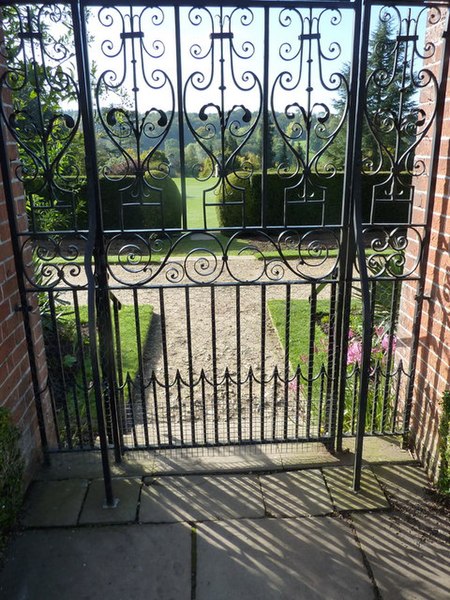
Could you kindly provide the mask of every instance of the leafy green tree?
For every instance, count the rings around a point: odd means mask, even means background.
[[[370,36],[366,89],[365,117],[362,134],[362,157],[364,169],[368,171],[379,169],[390,169],[391,165],[397,162],[413,141],[418,117],[414,95],[416,91],[412,83],[407,76],[408,66],[405,60],[405,51],[402,42],[397,41],[393,25],[390,19],[381,19]],[[338,169],[343,169],[345,160],[347,127],[344,127],[331,145],[326,154],[326,158]],[[338,92],[339,96],[334,102],[333,107],[336,115],[341,114],[347,102],[344,90],[340,88]],[[350,81],[350,64],[344,65],[343,76]]]

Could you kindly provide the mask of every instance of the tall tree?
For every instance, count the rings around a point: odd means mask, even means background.
[[[388,169],[411,144],[414,138],[414,126],[417,119],[414,96],[416,92],[413,83],[408,78],[408,63],[403,42],[397,40],[393,25],[390,19],[381,19],[370,36],[366,88],[365,116],[362,134],[362,159],[365,170]],[[338,169],[344,168],[347,129],[345,126],[328,149],[326,156]],[[332,105],[336,114],[342,114],[347,102],[344,89],[339,88],[338,96]],[[349,62],[344,65],[343,75],[349,82],[351,70]],[[410,126],[406,127],[407,122]]]

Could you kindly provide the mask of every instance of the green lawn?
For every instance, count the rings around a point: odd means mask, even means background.
[[[193,178],[186,178],[186,193],[187,215],[187,223],[188,229],[219,229],[220,227],[215,206],[206,207],[206,226],[204,221],[203,204],[203,191],[211,187],[215,184],[216,180],[212,178],[204,183]],[[181,193],[181,178],[173,178],[180,191]],[[208,194],[207,199],[210,202],[212,198],[212,194]]]
[[[137,338],[137,333],[134,308],[132,305],[123,305],[119,313],[119,322],[122,364],[122,374],[125,380],[127,372],[133,380],[139,369]],[[140,325],[140,331],[142,350],[144,349],[151,323],[154,308],[150,305],[140,305],[138,310]],[[80,306],[80,320],[82,324],[88,324],[88,311],[87,306]]]
[[[303,375],[307,375],[305,368],[307,369],[309,353],[310,333],[309,329],[311,316],[310,304],[307,299],[300,299],[296,300],[291,300],[290,311],[290,329],[289,360],[293,373],[299,364],[301,366]],[[268,305],[270,317],[279,337],[283,350],[285,350],[286,344],[286,302],[283,300],[269,300]],[[315,376],[327,359],[327,354],[326,347],[327,337],[322,329],[316,325],[315,330],[314,374]],[[318,300],[317,303],[316,313],[329,313],[329,300]]]

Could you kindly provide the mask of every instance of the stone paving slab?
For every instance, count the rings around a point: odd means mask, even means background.
[[[345,438],[343,442],[344,452],[333,455],[328,452],[323,444],[309,443],[266,444],[242,447],[236,446],[213,448],[181,449],[162,451],[153,451],[137,450],[126,454],[120,464],[114,463],[114,456],[110,454],[111,473],[115,477],[127,477],[162,474],[183,474],[231,472],[243,472],[318,467],[330,465],[351,466],[354,460],[354,440]],[[43,467],[37,475],[37,480],[56,480],[70,478],[93,479],[102,477],[102,464],[100,451],[76,452],[51,455],[51,467]],[[369,437],[364,440],[364,464],[375,464],[391,462],[399,463],[412,462],[412,458],[409,452],[401,449],[399,440],[393,438]]]
[[[79,520],[79,524],[103,524],[126,523],[134,522],[136,519],[137,508],[140,492],[141,485],[141,480],[136,478],[113,479],[113,488],[114,496],[119,500],[118,505],[114,508],[104,508],[105,500],[105,492],[103,480],[95,480],[91,482],[83,508]]]
[[[399,465],[376,465],[372,468],[377,477],[386,488],[387,492],[397,500],[404,502],[410,502],[414,503],[419,502],[426,497],[426,492],[430,487],[429,481],[423,469],[417,466]]]
[[[319,470],[305,470],[298,472],[286,472],[259,476],[267,515],[277,517],[294,517],[314,515],[321,515],[333,512],[333,507],[323,476]]]
[[[376,436],[374,437],[368,436],[364,438],[363,457],[363,464],[395,463],[400,464],[409,463],[413,462],[418,463],[418,461],[414,460],[409,450],[402,448],[402,441],[400,437],[397,438],[389,436],[384,438]],[[353,464],[354,458],[355,438],[343,438],[343,452],[338,454],[342,464]]]
[[[69,480],[44,482],[40,481],[33,483],[27,495],[23,516],[21,520],[23,527],[76,526],[83,501],[85,497],[88,486],[88,481],[84,479],[73,479]]]
[[[11,600],[123,600],[129,598],[135,600],[190,600],[191,596],[191,534],[189,526],[180,524],[153,526],[133,526],[30,531],[18,536],[10,546],[4,570],[0,574],[0,599]]]
[[[140,522],[155,522],[192,521],[243,517],[256,518],[264,516],[264,506],[261,490],[257,476],[234,475],[224,476],[201,476],[197,475],[188,477],[180,476],[168,476],[153,478],[146,478],[141,495],[139,518]]]
[[[361,489],[357,494],[352,490],[353,474],[353,469],[349,467],[335,468],[323,469],[323,473],[331,494],[335,508],[339,511],[367,510],[384,509],[391,508],[375,476],[370,468],[366,468],[362,469],[361,482]]]
[[[250,472],[272,470],[282,468],[282,461],[281,456],[277,453],[256,453],[251,451],[245,452],[245,450],[240,452],[223,454],[200,455],[189,457],[171,457],[170,454],[166,455],[155,455],[153,470],[153,474],[174,474],[217,473]]]
[[[371,583],[363,564],[360,552],[348,526],[329,516],[318,519],[265,519],[204,523],[198,526],[197,539],[197,565],[196,600],[320,600],[324,598],[365,600],[374,598]]]
[[[369,561],[377,585],[384,600],[447,600],[450,595],[450,536],[447,529],[447,543],[436,538],[432,531],[423,526],[420,518],[413,521],[398,512],[389,514],[374,513],[370,514],[353,514],[352,518],[363,549]]]

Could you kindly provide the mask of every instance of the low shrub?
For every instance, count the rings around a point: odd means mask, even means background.
[[[275,173],[267,173],[267,205],[265,211],[267,226],[289,227],[307,225],[322,225],[322,216],[325,225],[335,225],[341,223],[342,201],[344,182],[344,175],[341,171],[329,179],[315,175],[311,176],[311,192],[315,195],[306,202],[301,202],[297,196],[298,192],[296,188],[300,178],[283,178]],[[246,179],[234,174],[229,175],[224,195],[225,201],[217,206],[218,216],[220,227],[261,226],[261,205],[263,177],[259,172]],[[391,202],[377,202],[374,218],[375,222],[404,223],[408,222],[408,211],[409,203]],[[371,216],[372,193],[376,186],[380,186],[388,178],[388,173],[379,173],[375,175],[363,175],[362,182],[363,222],[370,222]],[[404,184],[409,185],[411,176],[404,174]]]
[[[2,544],[6,535],[15,523],[22,503],[23,495],[23,484],[24,462],[20,452],[19,443],[20,434],[17,428],[12,422],[9,411],[5,407],[0,407],[0,547]]]
[[[127,230],[177,228],[181,227],[182,204],[179,189],[170,177],[160,178],[147,178],[145,182],[140,182],[134,175],[122,178],[108,179],[101,177],[99,181],[103,212],[104,230]],[[77,229],[88,229],[87,184],[74,179],[73,184],[69,181],[67,186],[72,192],[58,192],[58,201],[52,209],[50,201],[50,189],[37,177],[32,180],[25,180],[25,188],[28,200],[28,210],[31,228],[35,231],[63,231]]]

